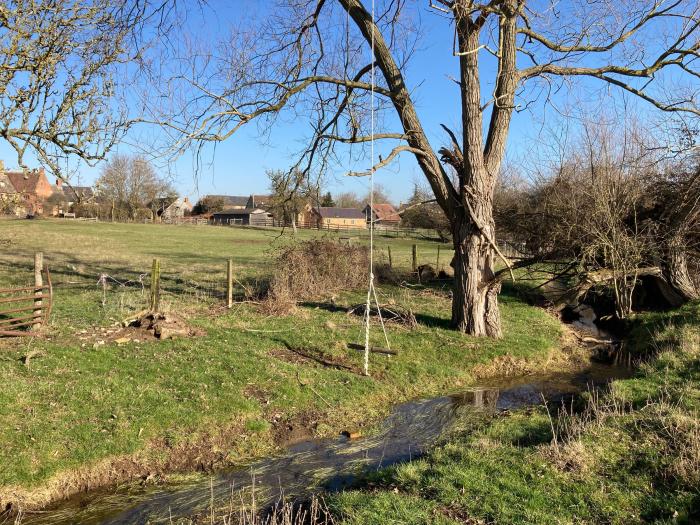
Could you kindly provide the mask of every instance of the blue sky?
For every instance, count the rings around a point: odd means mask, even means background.
[[[298,137],[305,132],[303,121],[287,121],[276,128],[267,143],[260,142],[254,126],[243,129],[227,141],[208,148],[202,158],[205,162],[195,179],[195,160],[191,154],[185,154],[171,166],[176,188],[195,201],[200,195],[212,193],[241,195],[266,192],[268,184],[265,174],[266,169],[287,169],[300,145]],[[427,9],[422,1],[418,10],[424,34],[406,76],[409,87],[414,89],[413,94],[417,109],[429,138],[436,148],[446,141],[439,124],[444,123],[456,130],[460,118],[459,95],[456,84],[450,78],[458,75],[458,58],[452,55],[452,31],[447,22]],[[551,126],[560,121],[557,111],[547,110],[539,103],[521,113],[516,113],[512,123],[507,155],[511,160],[547,158],[551,144],[556,142],[551,135]],[[216,15],[205,9],[203,16],[195,14],[188,24],[191,33],[212,38],[226,33],[242,9],[261,7],[257,2],[238,0],[229,3],[222,1],[213,3]],[[377,173],[376,182],[383,185],[396,203],[409,198],[414,182],[424,180],[411,154],[404,154],[396,164]],[[561,107],[600,102],[601,85],[581,83],[578,90],[564,91],[556,96],[556,103]],[[367,191],[367,180],[343,176],[344,170],[357,168],[339,166],[335,174],[328,178],[326,188],[334,193],[354,191],[361,195]],[[73,181],[82,185],[91,184],[99,174],[100,167],[81,166]],[[8,167],[14,166],[17,160],[8,144],[0,143],[0,156]],[[483,78],[493,77],[495,65],[483,54],[484,63]],[[128,144],[121,144],[116,151],[127,152],[134,149]],[[129,140],[138,141],[139,134],[133,134]]]

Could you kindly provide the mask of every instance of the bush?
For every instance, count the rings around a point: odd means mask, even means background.
[[[322,298],[342,291],[358,289],[366,286],[368,281],[369,253],[367,248],[324,239],[300,242],[289,245],[280,250],[276,258],[275,269],[269,292],[269,298],[278,302],[295,303],[299,301]]]

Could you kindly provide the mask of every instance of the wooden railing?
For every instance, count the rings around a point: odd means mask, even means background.
[[[0,336],[25,336],[36,335],[36,331],[48,321],[51,311],[53,299],[53,293],[50,274],[47,268],[43,268],[43,254],[35,254],[35,282],[34,286],[4,288],[0,290]],[[47,280],[44,284],[44,275]]]

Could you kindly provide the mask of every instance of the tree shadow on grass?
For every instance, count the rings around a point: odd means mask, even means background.
[[[450,319],[434,315],[419,313],[413,313],[413,314],[418,325],[426,327],[435,328],[449,329],[451,325]],[[326,302],[316,302],[307,301],[300,303],[300,306],[312,309],[318,309],[333,313],[343,313],[348,314],[350,309],[348,307]]]

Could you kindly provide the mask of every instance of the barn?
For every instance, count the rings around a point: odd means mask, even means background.
[[[307,227],[337,229],[362,229],[366,228],[366,219],[362,210],[351,208],[325,207],[313,207],[308,204],[304,211],[300,216],[300,224]]]
[[[273,226],[273,218],[271,214],[262,209],[247,209],[230,209],[213,213],[210,220],[211,223],[217,225],[232,225],[255,226]]]

